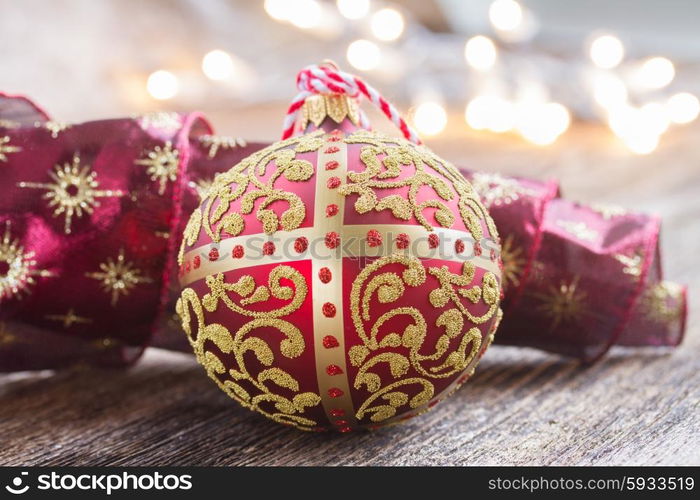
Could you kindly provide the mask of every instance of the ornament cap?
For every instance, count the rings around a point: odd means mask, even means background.
[[[356,99],[343,95],[338,95],[318,94],[307,97],[301,111],[299,119],[299,128],[304,134],[320,128],[331,130],[335,129],[346,121],[350,122],[341,128],[354,129],[359,126],[359,107]]]

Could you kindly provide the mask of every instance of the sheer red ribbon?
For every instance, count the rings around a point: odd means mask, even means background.
[[[82,363],[104,366],[123,366],[135,361],[147,345],[190,351],[173,309],[179,291],[175,253],[188,215],[200,203],[200,193],[218,172],[224,172],[264,144],[218,139],[204,117],[198,114],[158,113],[137,118],[106,120],[71,125],[50,121],[48,115],[24,97],[0,95],[0,372],[60,368]],[[505,277],[504,319],[496,337],[498,343],[533,347],[593,361],[613,346],[676,346],[682,339],[686,314],[686,288],[662,279],[658,242],[660,222],[654,217],[625,211],[617,207],[584,206],[561,198],[557,184],[464,170],[490,210],[501,234]],[[116,273],[128,274],[130,286],[117,291],[110,285]],[[81,203],[71,207],[69,199],[80,198]]]

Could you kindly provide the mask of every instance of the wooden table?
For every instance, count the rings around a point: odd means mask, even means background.
[[[348,435],[308,434],[279,426],[239,407],[213,385],[190,356],[152,349],[129,371],[78,371],[0,376],[0,464],[163,465],[307,465],[598,464],[700,464],[700,334],[696,317],[700,284],[700,150],[697,139],[698,125],[672,131],[655,154],[640,158],[629,154],[606,131],[593,125],[577,125],[552,147],[538,149],[514,138],[471,134],[456,116],[444,136],[429,143],[438,153],[458,164],[489,171],[561,179],[566,195],[585,202],[614,202],[636,210],[657,212],[664,218],[663,255],[667,278],[690,284],[690,313],[687,336],[682,346],[672,351],[644,350],[616,351],[593,367],[583,368],[577,362],[533,350],[495,347],[486,355],[473,379],[447,401],[425,415],[392,429]],[[276,137],[283,105],[238,111],[233,117],[219,112],[209,113],[220,132],[269,139]]]

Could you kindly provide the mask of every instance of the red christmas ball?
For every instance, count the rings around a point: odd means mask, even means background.
[[[239,403],[276,421],[308,430],[334,429],[342,432],[391,424],[422,413],[455,390],[469,376],[492,339],[500,317],[499,307],[501,272],[490,251],[498,251],[498,237],[493,222],[471,186],[455,168],[423,146],[364,130],[324,132],[320,130],[279,142],[257,152],[217,178],[201,206],[189,218],[180,254],[182,294],[177,306],[185,331],[200,362],[217,385]]]

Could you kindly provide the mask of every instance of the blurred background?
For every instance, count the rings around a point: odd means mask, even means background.
[[[404,110],[423,136],[437,138],[478,133],[482,140],[546,147],[557,142],[576,123],[600,126],[604,146],[624,149],[633,154],[652,154],[683,126],[698,117],[700,34],[695,25],[700,16],[700,3],[689,0],[633,0],[570,2],[551,0],[251,0],[109,0],[97,2],[88,0],[0,0],[0,90],[31,95],[59,120],[76,121],[166,109],[205,111],[224,132],[246,135],[249,139],[275,139],[286,103],[295,95],[294,76],[301,67],[330,57],[344,69],[364,76]],[[249,121],[249,110],[258,110],[265,119]]]

